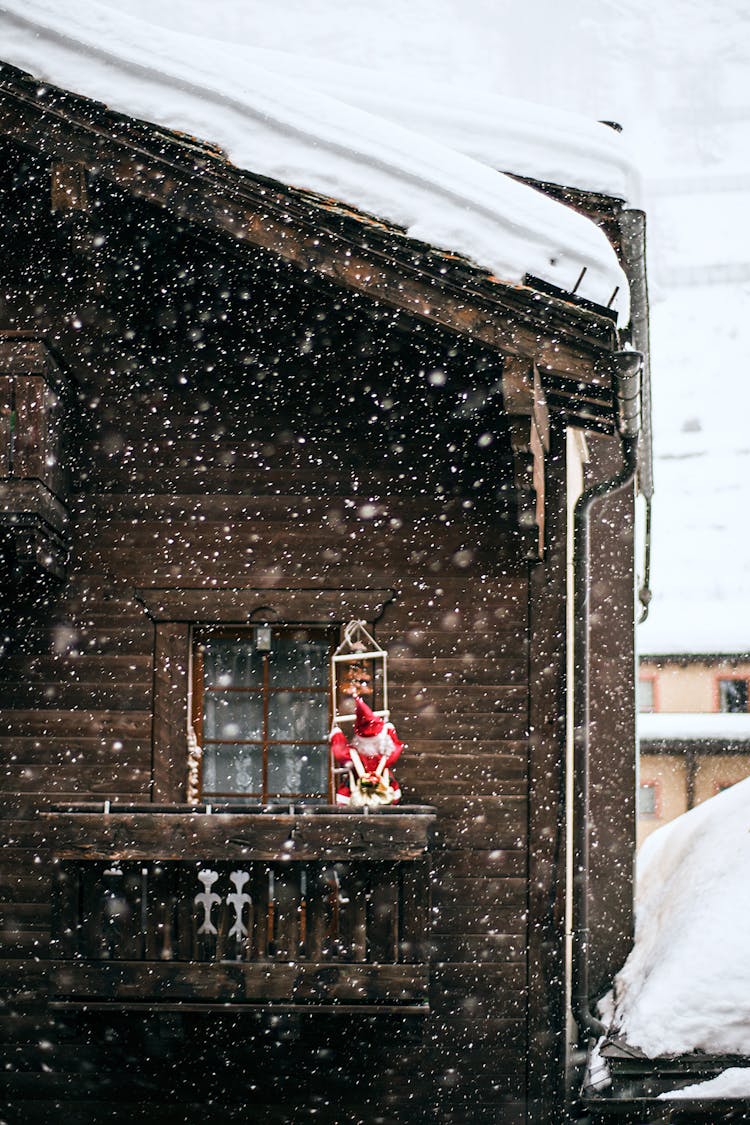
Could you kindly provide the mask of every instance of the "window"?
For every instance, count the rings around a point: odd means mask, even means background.
[[[718,682],[719,694],[719,711],[727,713],[744,713],[748,711],[748,680],[739,678],[720,678]]]
[[[328,654],[337,643],[340,626],[352,619],[376,622],[396,594],[392,588],[345,589],[337,586],[294,588],[188,588],[158,587],[138,588],[134,592],[154,624],[154,692],[152,738],[152,790],[154,802],[165,804],[199,800],[200,787],[196,760],[192,754],[189,726],[201,737],[209,734],[204,728],[204,671],[201,665],[201,642],[223,639],[247,645],[253,635],[249,620],[287,622],[286,627],[274,627],[272,638],[302,634],[325,645]],[[251,747],[261,746],[262,774],[257,800],[270,795],[269,757],[277,763],[283,752],[272,751],[273,733],[272,716],[264,701],[263,715],[268,717],[265,734],[259,739],[238,737],[233,733],[226,739],[244,758],[252,757]],[[256,678],[264,664],[261,658],[249,662],[253,674],[246,682],[247,695],[264,687]],[[293,763],[300,768],[299,785],[309,786],[302,769],[309,774],[310,759],[305,749]],[[306,728],[313,751],[322,744],[311,720]],[[277,741],[291,750],[309,740],[283,737]],[[226,762],[232,752],[211,749],[215,763]],[[309,683],[308,694],[324,696],[326,688]],[[286,686],[271,682],[270,669],[267,695]],[[235,789],[235,776],[230,796],[237,800],[245,790]],[[330,787],[315,794],[331,799]],[[226,686],[231,686],[231,669],[219,673],[230,676]],[[218,747],[222,740],[216,737],[211,746]],[[326,659],[325,672],[326,684],[329,672]],[[328,749],[324,758],[328,769]],[[291,624],[305,622],[306,627]]]
[[[652,713],[656,711],[655,696],[655,677],[645,677],[641,676],[638,681],[637,697],[638,703],[638,710],[642,713]]]
[[[637,815],[640,817],[646,817],[653,818],[659,815],[658,789],[656,782],[644,782],[639,785],[637,800]]]
[[[275,628],[242,631],[219,629],[198,633],[194,650],[193,679],[193,724],[203,753],[201,799],[262,800],[313,798],[331,799],[328,739],[330,724],[330,662],[332,638],[328,629]]]

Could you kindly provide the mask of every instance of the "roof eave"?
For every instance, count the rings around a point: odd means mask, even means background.
[[[194,139],[114,112],[101,104],[46,84],[12,67],[0,68],[0,133],[54,161],[77,162],[93,175],[213,232],[269,251],[305,271],[312,270],[338,286],[360,292],[381,303],[478,342],[505,355],[523,356],[535,365],[573,424],[612,432],[612,356],[621,342],[612,315],[583,306],[574,299],[495,278],[465,259],[412,240],[403,231],[337,202],[237,169],[218,150]]]

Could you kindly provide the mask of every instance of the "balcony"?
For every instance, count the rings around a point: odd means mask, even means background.
[[[306,1011],[426,1013],[428,991],[429,877],[427,851],[434,810],[411,806],[365,813],[326,807],[287,808],[114,806],[111,812],[100,804],[59,807],[45,814],[56,859],[49,995],[53,1008],[107,1007],[188,1011],[264,1009]]]

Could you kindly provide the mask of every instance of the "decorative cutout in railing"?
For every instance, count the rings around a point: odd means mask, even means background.
[[[199,864],[123,862],[113,866],[98,862],[63,862],[59,865],[57,922],[53,948],[58,958],[93,961],[331,961],[368,964],[416,963],[425,960],[428,894],[426,872],[420,863],[250,863],[242,870],[219,864],[210,869]]]

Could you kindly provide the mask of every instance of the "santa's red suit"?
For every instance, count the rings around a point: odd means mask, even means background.
[[[334,727],[331,733],[331,749],[337,767],[350,767],[350,775],[337,787],[336,804],[348,805],[351,800],[351,787],[357,773],[351,751],[355,750],[365,771],[369,774],[388,772],[392,796],[390,803],[397,803],[401,795],[399,786],[389,769],[401,755],[403,747],[392,724],[375,715],[367,703],[357,697],[354,730],[349,740],[339,727]]]

